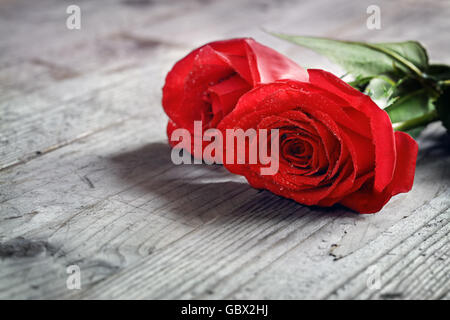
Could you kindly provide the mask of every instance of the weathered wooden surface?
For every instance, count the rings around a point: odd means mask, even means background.
[[[418,39],[428,47],[432,60],[449,63],[450,6],[448,1],[379,1],[382,17],[382,30],[366,29],[366,8],[372,1],[181,1],[4,1],[0,3],[0,216],[0,298],[357,298],[390,299],[395,298],[450,299],[450,142],[440,124],[430,126],[421,138],[415,185],[410,193],[397,196],[380,212],[374,215],[359,215],[340,209],[309,208],[270,194],[252,189],[239,177],[229,174],[219,166],[194,165],[176,166],[172,164],[165,136],[166,118],[161,109],[160,96],[165,74],[174,62],[196,46],[212,40],[229,37],[250,36],[290,56],[304,66],[324,68],[339,73],[326,59],[268,36],[260,28],[294,33],[376,41]],[[82,12],[82,30],[67,30],[65,8],[70,4],[80,5]],[[68,290],[66,267],[77,264],[81,270],[82,290]],[[381,277],[379,289],[367,285],[373,267]]]

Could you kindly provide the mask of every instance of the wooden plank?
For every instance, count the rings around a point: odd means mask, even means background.
[[[438,253],[438,258],[430,260],[430,264],[426,270],[428,279],[434,281],[434,286],[430,287],[425,278],[420,282],[419,286],[411,280],[398,287],[395,286],[411,275],[416,265],[409,265],[420,252],[420,248],[436,241],[435,245],[439,247],[448,241],[450,211],[448,204],[449,195],[448,190],[429,205],[425,205],[414,212],[418,217],[409,217],[402,220],[385,230],[374,240],[353,253],[337,261],[333,256],[329,256],[335,246],[340,246],[336,233],[337,225],[332,226],[322,234],[318,234],[302,247],[297,248],[232,293],[227,298],[249,299],[258,297],[284,299],[302,298],[331,299],[364,299],[369,298],[374,299],[411,298],[424,299],[428,298],[439,299],[449,290],[448,272],[448,260],[440,261],[439,257],[446,258],[442,253]],[[380,275],[380,289],[372,288],[367,285],[373,275],[370,267],[375,267]],[[324,246],[327,250],[314,246],[321,241],[325,242]],[[443,274],[433,274],[434,267],[442,270]],[[329,246],[330,240],[337,243]],[[325,238],[327,234],[332,238]]]
[[[242,220],[235,224],[226,216],[214,223],[213,232],[206,226],[194,231],[180,241],[120,272],[84,293],[82,297],[95,298],[230,298],[251,299],[262,298],[330,298],[335,296],[334,291],[340,292],[337,297],[352,297],[358,292],[352,291],[341,293],[339,289],[353,280],[360,287],[367,284],[366,269],[376,263],[384,276],[388,278],[390,269],[399,259],[407,265],[421,250],[420,245],[429,238],[437,238],[441,245],[448,245],[448,234],[450,230],[450,196],[447,178],[438,179],[443,176],[448,177],[449,159],[447,150],[441,149],[445,156],[432,167],[418,167],[419,177],[423,174],[429,178],[430,185],[417,184],[411,194],[399,196],[377,215],[355,217],[351,214],[343,214],[336,211],[328,212],[317,211],[299,215],[295,210],[293,221],[282,216],[292,214],[287,209],[267,207],[257,213],[273,221],[276,217],[269,215],[273,210],[282,217],[277,223],[277,229],[260,230],[253,233],[252,211],[246,213]],[[438,283],[424,295],[420,286],[417,296],[438,298],[449,289],[448,274],[444,273],[441,279],[433,279]],[[347,247],[342,237],[359,238],[345,257],[337,257],[334,251],[336,247]],[[421,197],[424,191],[439,181],[432,201],[427,201],[428,197]],[[369,223],[379,232],[366,237],[365,227]],[[389,297],[390,285],[382,290],[374,297]],[[411,291],[401,291],[402,298],[415,297]],[[442,261],[437,258],[431,268],[442,266]],[[389,217],[389,227],[380,217]],[[235,232],[238,227],[244,227],[245,231]],[[423,204],[414,203],[420,197]],[[409,275],[407,268],[401,276]],[[353,279],[355,271],[358,277]],[[412,214],[405,216],[406,211]],[[310,222],[306,219],[317,219]],[[228,221],[221,224],[220,220]],[[226,234],[220,237],[216,234]]]
[[[20,19],[25,22],[18,28],[0,28],[13,36],[0,38],[1,127],[0,176],[0,298],[359,298],[448,298],[448,238],[450,157],[447,139],[440,124],[432,125],[420,140],[420,152],[414,189],[408,194],[396,196],[378,215],[360,216],[341,209],[334,210],[304,207],[291,201],[250,188],[240,177],[229,174],[220,166],[173,166],[165,136],[166,118],[160,105],[160,91],[164,75],[173,62],[195,46],[217,38],[250,35],[286,53],[304,65],[339,70],[324,59],[308,51],[271,38],[260,30],[260,26],[287,32],[377,40],[415,38],[426,42],[437,59],[448,61],[449,44],[433,34],[438,26],[447,26],[448,6],[439,2],[425,3],[413,0],[407,8],[382,1],[383,32],[366,30],[365,23],[367,2],[360,3],[323,1],[273,4],[248,1],[197,3],[175,2],[155,2],[145,10],[115,2],[103,9],[104,2],[90,3],[86,14],[86,30],[94,33],[69,33],[59,27],[63,5],[48,1],[30,11],[27,2],[19,2],[2,11],[1,27]],[[79,264],[82,274],[82,291],[72,291],[66,288],[66,266]],[[367,267],[377,265],[382,276],[382,288],[374,291],[367,288]],[[30,27],[49,18],[42,28],[30,33]],[[429,28],[412,24],[420,17]],[[40,47],[29,45],[42,39]],[[114,52],[102,60],[107,49]]]
[[[424,166],[418,165],[418,178],[428,177],[430,183],[418,183],[410,194],[398,196],[378,215],[362,216],[321,209],[309,209],[265,192],[259,193],[218,167],[200,166],[173,166],[169,159],[169,149],[160,139],[149,145],[144,144],[164,125],[149,127],[145,118],[124,122],[119,128],[111,128],[32,161],[26,165],[4,171],[2,190],[10,190],[0,207],[5,217],[2,223],[3,248],[12,239],[24,238],[29,243],[42,242],[45,249],[30,257],[13,257],[2,261],[1,276],[2,292],[14,297],[59,297],[72,294],[64,288],[65,266],[76,263],[85,271],[83,296],[122,297],[130,294],[125,283],[133,283],[135,297],[189,297],[206,296],[211,291],[220,297],[225,296],[275,262],[285,268],[296,266],[295,262],[283,263],[278,259],[287,254],[292,260],[294,248],[301,248],[301,252],[314,253],[317,243],[322,244],[322,263],[332,269],[331,243],[339,243],[339,237],[359,238],[360,248],[352,247],[352,254],[370,241],[362,235],[369,220],[377,231],[376,237],[389,229],[382,217],[389,217],[395,227],[394,220],[406,221],[403,217],[413,206],[425,206],[428,218],[434,211],[433,204],[428,206],[429,189],[436,193],[435,200],[442,206],[448,204],[448,150],[432,148],[441,155],[432,167],[428,164],[429,155],[424,155]],[[136,277],[141,280],[152,273],[159,284],[146,287],[150,282],[142,282],[142,288],[130,279]],[[349,253],[344,260],[354,269],[361,270],[361,260]],[[264,272],[278,277],[282,274],[309,274],[287,272]],[[420,222],[413,213],[409,222],[415,227]],[[287,289],[281,282],[276,284],[280,291]],[[336,239],[322,243],[331,234]],[[113,276],[94,287],[97,281]],[[318,267],[308,260],[307,267]],[[282,298],[281,292],[271,292]],[[30,292],[30,287],[40,288]],[[183,172],[189,176],[183,179]],[[327,286],[317,286],[323,290]],[[407,230],[403,224],[400,229]]]
[[[145,109],[150,108],[159,100],[159,86],[152,76],[162,74],[160,67],[150,66],[107,76],[91,76],[84,80],[86,84],[82,85],[83,78],[73,83],[63,83],[55,90],[61,92],[58,98],[56,92],[52,89],[40,92],[38,96],[34,95],[30,97],[11,100],[6,116],[7,121],[2,124],[2,135],[1,164],[3,168],[23,162],[97,131],[140,113]],[[17,104],[23,104],[24,108],[14,109]],[[149,90],[149,86],[155,89]],[[47,98],[41,98],[43,94]]]

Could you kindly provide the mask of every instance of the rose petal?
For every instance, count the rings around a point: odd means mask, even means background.
[[[363,213],[372,213],[380,211],[393,195],[403,192],[408,192],[412,188],[414,177],[414,171],[418,149],[418,145],[408,134],[401,132],[395,132],[395,136],[396,148],[398,155],[396,159],[394,176],[391,182],[381,193],[373,189],[373,179],[367,181],[362,188],[342,200],[342,204],[356,211]]]
[[[250,69],[255,85],[259,83],[268,83],[282,79],[295,79],[299,81],[307,82],[309,77],[307,71],[299,66],[294,62],[274,50],[263,45],[251,39],[246,39],[247,49],[247,54],[249,58]]]
[[[386,112],[379,108],[370,98],[347,84],[332,74],[322,70],[312,70],[308,70],[311,83],[324,89],[346,100],[351,106],[365,114],[370,120],[370,127],[375,147],[375,157],[376,161],[375,168],[375,177],[374,184],[375,190],[381,192],[391,181],[394,173],[395,165],[395,146],[392,131],[392,126],[389,117]]]
[[[394,176],[392,182],[391,181],[392,195],[394,195],[410,191],[413,185],[415,172],[416,162],[418,151],[418,145],[416,141],[407,134],[403,132],[395,132],[395,137],[397,157],[396,167]]]
[[[212,94],[216,95],[220,104],[220,110],[216,111],[222,111],[222,114],[225,115],[232,111],[237,102],[242,95],[251,89],[250,85],[245,81],[238,75],[235,75],[217,84],[212,86],[208,89]]]

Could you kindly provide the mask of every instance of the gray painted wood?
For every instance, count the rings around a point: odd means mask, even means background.
[[[242,178],[228,173],[221,166],[176,166],[172,164],[165,134],[166,118],[160,104],[164,76],[176,60],[204,42],[227,37],[250,36],[286,54],[307,67],[320,67],[339,73],[339,69],[322,57],[268,36],[260,28],[296,33],[375,41],[418,39],[426,45],[433,60],[450,63],[448,37],[450,8],[447,2],[432,1],[381,2],[382,30],[368,30],[365,23],[368,1],[282,1],[278,3],[255,1],[76,1],[82,10],[82,30],[70,31],[65,28],[67,2],[45,0],[34,3],[27,1],[0,1],[0,298],[248,298],[257,299],[266,298],[449,299],[450,142],[440,124],[431,125],[419,139],[420,149],[414,188],[410,193],[397,196],[380,212],[374,215],[358,215],[342,209],[309,208],[266,192],[251,189]],[[66,267],[77,264],[81,270],[81,290],[68,290]],[[370,287],[371,270],[380,275],[380,288]]]

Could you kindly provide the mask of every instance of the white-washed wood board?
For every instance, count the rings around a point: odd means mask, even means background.
[[[165,134],[166,117],[160,103],[164,77],[174,63],[194,48],[209,41],[232,37],[249,36],[286,54],[305,67],[323,68],[342,75],[341,70],[322,57],[269,36],[262,29],[298,34],[371,41],[419,40],[427,47],[432,61],[450,63],[450,1],[156,1],[134,0],[112,1],[0,1],[0,299],[76,298],[301,299],[305,298],[450,299],[450,140],[439,123],[430,126],[419,139],[420,148],[414,188],[410,193],[395,196],[382,211],[373,215],[359,215],[342,208],[327,209],[303,206],[292,201],[249,187],[241,177],[230,174],[220,166],[196,165],[175,166],[171,161]],[[81,30],[66,29],[66,7],[72,4],[81,7]],[[381,7],[382,29],[370,30],[366,27],[367,7],[372,4]],[[81,290],[67,289],[67,266],[78,265],[81,271]],[[379,287],[371,285],[374,274],[379,276]]]

